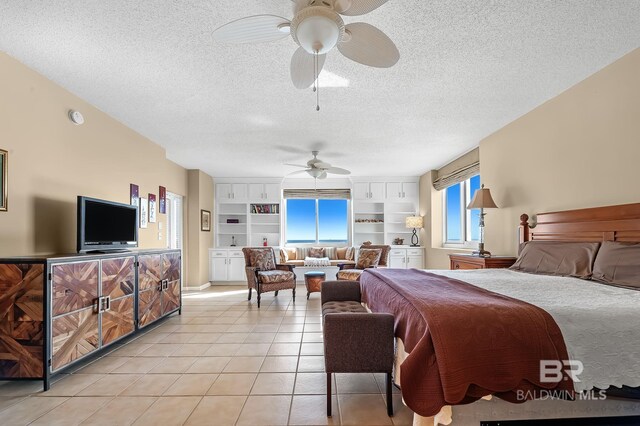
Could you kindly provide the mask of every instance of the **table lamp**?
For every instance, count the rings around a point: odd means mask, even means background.
[[[480,241],[478,247],[478,251],[474,251],[473,254],[482,257],[490,257],[492,254],[484,249],[484,215],[485,217],[484,209],[494,208],[498,208],[491,196],[489,189],[485,189],[483,184],[480,189],[477,190],[471,202],[467,207],[467,209],[480,209],[480,219],[479,223],[480,233]]]
[[[417,233],[417,229],[423,229],[423,218],[419,216],[412,216],[406,218],[406,228],[413,228],[413,233],[411,239],[411,247],[419,247],[419,241]]]

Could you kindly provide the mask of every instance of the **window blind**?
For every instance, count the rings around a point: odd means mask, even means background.
[[[464,181],[480,173],[480,162],[475,162],[471,164],[456,170],[446,175],[437,178],[433,183],[434,188],[437,190],[443,190],[450,186]]]
[[[350,189],[286,189],[283,191],[285,199],[349,199],[351,198],[351,193]]]

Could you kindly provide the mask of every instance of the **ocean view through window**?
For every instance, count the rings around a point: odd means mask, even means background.
[[[445,245],[475,247],[479,241],[479,209],[467,210],[466,206],[469,204],[476,192],[480,187],[480,175],[476,175],[465,181],[449,186],[443,191],[444,205],[444,239]]]
[[[348,243],[348,200],[344,199],[286,199],[286,243],[291,244],[336,243]]]

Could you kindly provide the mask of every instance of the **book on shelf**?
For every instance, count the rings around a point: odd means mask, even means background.
[[[252,204],[251,207],[251,213],[254,214],[279,214],[280,206],[279,204]]]

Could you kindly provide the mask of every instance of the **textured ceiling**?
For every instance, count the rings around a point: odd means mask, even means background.
[[[281,176],[293,170],[281,163],[306,161],[312,148],[321,148],[321,159],[351,170],[357,175],[419,175],[473,148],[483,138],[640,45],[640,1],[556,0],[484,0],[464,1],[392,0],[369,15],[345,18],[346,23],[362,21],[378,26],[396,42],[401,54],[400,62],[392,69],[373,69],[353,63],[334,51],[329,54],[325,67],[342,86],[347,78],[350,86],[321,89],[321,112],[315,112],[315,98],[311,90],[296,91],[289,78],[289,60],[296,48],[291,38],[263,45],[222,45],[212,42],[211,30],[231,20],[254,14],[276,14],[291,18],[290,0],[122,0],[48,1],[1,0],[0,5],[0,48],[14,57],[166,148],[169,158],[187,168],[199,168],[214,176]]]

